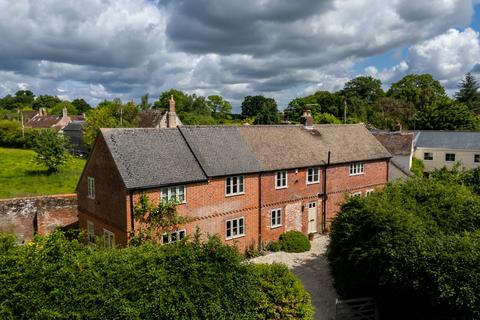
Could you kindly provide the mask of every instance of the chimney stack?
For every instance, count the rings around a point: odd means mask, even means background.
[[[175,101],[172,95],[169,101],[169,110],[167,116],[167,128],[174,128],[178,125],[177,122],[177,116],[175,112]]]
[[[301,123],[308,129],[312,129],[313,127],[313,118],[311,114],[311,110],[304,110],[304,112],[301,118]]]
[[[67,108],[63,108],[62,112],[62,116],[63,118],[67,118],[68,114]]]
[[[397,131],[401,132],[402,130],[402,123],[401,125],[400,121],[397,121],[395,124],[395,131]]]

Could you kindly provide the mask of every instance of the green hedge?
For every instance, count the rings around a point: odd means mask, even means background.
[[[62,233],[58,232],[46,237],[39,237],[33,242],[25,246],[14,246],[10,237],[0,237],[0,319],[267,319],[273,311],[281,319],[289,319],[291,314],[296,314],[298,319],[311,319],[311,304],[308,295],[291,273],[278,267],[256,266],[245,263],[235,248],[224,245],[215,237],[204,243],[196,239],[165,246],[148,245],[118,249],[97,248],[86,246],[75,240],[68,241]],[[271,278],[270,274],[282,274],[285,280]]]
[[[348,200],[332,223],[330,235],[331,240],[327,254],[338,293],[345,298],[372,296],[376,298],[381,308],[382,318],[391,319],[480,319],[480,197],[476,195],[467,187],[453,182],[449,183],[440,180],[415,178],[403,183],[399,183],[389,186],[383,191],[366,198],[353,197]]]
[[[310,240],[309,242],[308,237],[301,232],[297,231],[288,231],[280,236],[280,242],[282,250],[288,252],[302,252],[309,251],[311,247]]]

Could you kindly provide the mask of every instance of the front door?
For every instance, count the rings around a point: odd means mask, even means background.
[[[309,203],[308,204],[308,233],[316,233],[317,231],[317,203],[315,202],[311,202]]]

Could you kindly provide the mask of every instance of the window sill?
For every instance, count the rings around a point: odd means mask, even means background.
[[[357,173],[353,174],[349,174],[349,176],[356,176],[363,175],[366,173]]]
[[[305,184],[309,185],[320,184],[320,181],[317,181],[313,182],[308,182]]]
[[[226,194],[225,193],[225,197],[229,197],[238,196],[245,195],[245,192],[243,192],[241,193]]]
[[[280,187],[275,187],[276,190],[286,189],[289,187],[287,186],[284,186]]]
[[[239,235],[231,237],[225,238],[227,240],[232,240],[240,238],[245,237],[245,234],[241,235]]]
[[[276,226],[271,226],[270,229],[276,229],[282,227],[282,225],[274,225]]]

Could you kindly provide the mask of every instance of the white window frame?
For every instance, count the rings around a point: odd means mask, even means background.
[[[87,195],[89,199],[95,199],[95,179],[92,177],[87,177]]]
[[[272,209],[270,212],[270,226],[273,230],[273,228],[277,228],[282,226],[282,209],[280,208],[276,208],[278,209]]]
[[[225,236],[226,240],[236,239],[237,238],[244,237],[246,232],[245,223],[245,219],[243,216],[238,218],[230,219],[225,221]],[[230,228],[230,236],[228,235],[228,231]],[[235,228],[234,223],[236,223],[236,227]],[[236,230],[236,233],[233,232]]]
[[[350,193],[350,197],[360,197],[362,196],[362,192],[360,191],[356,191],[358,192],[354,192]]]
[[[114,248],[115,246],[115,235],[113,232],[106,229],[103,229],[104,235],[104,243],[105,247],[110,248]]]
[[[424,155],[423,160],[428,161],[433,161],[433,153],[431,152],[424,152]],[[426,157],[427,155],[431,155],[431,159],[427,159]]]
[[[456,160],[456,154],[454,153],[445,153],[445,162],[455,162]],[[453,155],[453,160],[447,160],[447,156],[449,155]]]
[[[364,162],[352,162],[354,163],[350,163],[349,170],[349,174],[350,176],[363,175],[365,171],[364,170],[365,165]]]
[[[186,237],[187,233],[186,234],[186,229],[181,229],[172,232],[164,233],[162,235],[162,244],[168,244],[177,242],[181,240]],[[165,236],[167,236],[167,242],[163,241],[165,240]],[[175,240],[172,239],[172,236],[175,235]],[[183,236],[181,235],[182,233],[183,235]]]
[[[95,233],[94,224],[92,221],[88,220],[87,221],[87,235],[88,243],[93,244],[95,244],[96,237]]]
[[[365,191],[365,196],[369,196],[376,190],[372,189],[369,189]]]
[[[180,189],[183,188],[183,201],[179,202],[181,203],[186,203],[186,189],[187,189],[185,185],[175,185],[177,186],[162,187],[160,190],[160,199],[167,202],[172,200],[175,201],[177,197],[177,195],[181,194]],[[167,196],[165,200],[164,198],[164,194],[165,190]],[[175,190],[175,192],[172,191]]]
[[[275,189],[283,189],[288,188],[288,172],[287,170],[283,170],[281,171],[277,171],[275,174]]]
[[[320,183],[320,167],[310,167],[312,168],[307,168],[306,181],[306,183],[307,185]],[[316,180],[312,179],[315,177],[315,170],[317,170],[317,178]],[[311,182],[310,180],[309,182],[311,176],[312,178]],[[311,175],[310,173],[311,171]]]
[[[480,163],[480,154],[474,154],[474,163]]]
[[[245,179],[243,175],[238,175],[240,176],[230,176],[225,178],[225,196],[233,196],[245,194]],[[234,192],[233,193],[234,186],[237,190],[238,191]]]

